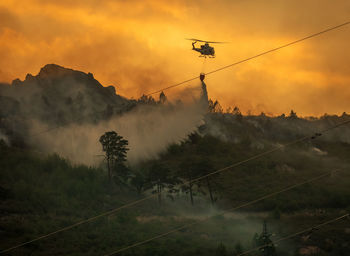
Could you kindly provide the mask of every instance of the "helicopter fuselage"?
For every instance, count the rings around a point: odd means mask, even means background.
[[[192,45],[193,46],[192,50],[196,51],[202,54],[198,57],[207,57],[214,58],[215,56],[215,52],[214,47],[211,47],[208,43],[204,43],[206,44],[200,46],[200,48],[196,48],[195,45],[196,42],[193,42]]]

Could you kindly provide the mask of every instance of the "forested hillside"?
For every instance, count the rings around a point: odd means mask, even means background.
[[[148,119],[154,122],[151,131],[157,127],[168,127],[163,134],[180,131],[178,136],[166,141],[151,154],[134,149],[139,145],[124,143],[126,157],[110,158],[101,138],[105,131],[97,136],[87,136],[85,140],[93,140],[102,152],[94,165],[73,162],[49,149],[44,150],[40,146],[42,136],[52,130],[41,130],[34,136],[26,119],[37,119],[56,129],[62,129],[72,122],[89,125],[89,131],[102,122],[147,108],[146,114],[157,112],[187,121],[182,112],[176,112],[177,108],[192,106],[181,103],[168,103],[165,94],[161,94],[159,99],[145,96],[137,100],[127,100],[111,92],[111,98],[105,95],[111,90],[103,87],[89,75],[88,83],[80,85],[85,91],[82,102],[78,104],[79,93],[68,102],[66,92],[75,82],[65,88],[68,78],[85,79],[86,74],[63,70],[55,66],[45,66],[37,77],[27,77],[26,82],[19,82],[2,94],[0,156],[0,246],[3,250],[109,211],[140,199],[145,199],[129,207],[103,215],[85,223],[11,250],[7,255],[105,255],[127,246],[150,238],[188,224],[179,231],[122,252],[122,255],[236,255],[255,246],[253,238],[262,231],[263,220],[267,221],[268,231],[275,234],[277,239],[347,213],[350,209],[350,138],[349,115],[333,116],[327,114],[318,118],[301,118],[294,112],[275,117],[260,115],[242,115],[237,107],[223,111],[218,102],[210,100],[205,113],[193,111],[202,121],[193,127],[193,122],[183,129],[163,125],[168,119]],[[316,252],[320,255],[349,255],[350,225],[348,218],[318,229],[309,234],[302,234],[280,243],[276,249],[277,255],[304,255]],[[15,86],[20,86],[19,91],[40,86],[45,94],[14,96]],[[158,144],[161,134],[150,134],[141,143]],[[143,156],[136,161],[128,159],[129,149]],[[57,75],[44,76],[52,67]],[[116,128],[115,133],[121,138],[127,137]],[[77,150],[84,154],[84,144],[80,144]],[[56,141],[60,142],[63,138],[57,133]],[[287,187],[307,182],[285,191]],[[102,111],[104,115],[95,116],[96,111]],[[79,116],[90,117],[79,121]],[[257,250],[250,255],[261,255]],[[322,178],[308,182],[324,174]],[[147,120],[141,124],[147,127]],[[253,201],[266,196],[264,200]],[[52,83],[52,88],[44,87]]]

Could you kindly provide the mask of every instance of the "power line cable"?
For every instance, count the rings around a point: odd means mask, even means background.
[[[284,144],[272,149],[253,156],[244,160],[238,162],[233,164],[209,173],[198,178],[192,180],[192,182],[195,182],[202,179],[213,175],[222,172],[231,168],[237,167],[237,166],[250,161],[253,160],[257,159],[268,154],[272,153],[284,148],[309,139],[314,139],[317,137],[322,136],[322,134],[346,124],[350,123],[350,120],[348,120],[328,128],[315,133],[314,135],[310,136],[305,136],[299,139],[293,141],[286,144]]]
[[[254,204],[276,195],[293,189],[302,185],[316,181],[329,176],[335,172],[339,171],[341,169],[337,169],[330,172],[325,173],[314,178],[292,185],[280,190],[266,195],[259,198],[240,205],[232,208],[230,208],[218,214],[213,215],[198,221],[183,225],[179,227],[158,235],[142,241],[134,243],[130,245],[117,250],[111,253],[106,254],[103,256],[111,256],[127,250],[147,243],[156,239],[164,237],[181,230],[189,227],[206,221],[212,218],[213,217],[222,215],[228,212],[240,209]]]
[[[313,34],[286,44],[269,50],[253,56],[239,61],[222,67],[212,71],[205,73],[205,75],[208,75],[236,65],[240,64],[267,54],[298,43],[306,40],[323,34],[339,28],[347,25],[350,24],[350,21],[346,22],[338,25]],[[165,90],[173,88],[199,78],[199,76],[194,77],[164,88],[147,94],[145,94],[145,96],[149,96],[155,94],[155,93],[159,93]],[[70,123],[65,123],[67,124],[63,124],[52,127],[40,132],[29,135],[29,137],[31,137],[43,134],[43,133],[50,132],[68,124]],[[95,112],[95,114],[103,113],[106,111],[98,111],[100,112]],[[83,117],[81,117],[76,120],[80,120],[84,118]]]
[[[240,161],[228,166],[214,171],[192,180],[184,183],[184,185],[188,185],[192,183],[196,182],[205,178],[222,172],[238,166],[250,161],[254,160],[284,148],[298,143],[304,141],[308,139],[312,139],[320,136],[324,133],[341,126],[350,123],[350,120],[348,120],[323,130],[311,136],[305,136],[301,138],[285,144],[279,146],[275,148],[261,153],[248,158],[244,160]],[[107,216],[117,212],[121,210],[132,206],[148,200],[157,196],[157,194],[153,194],[146,197],[126,204],[122,206],[116,208],[100,214],[93,217],[82,220],[74,224],[65,227],[44,235],[38,237],[23,243],[14,246],[6,249],[0,252],[0,254],[4,253],[23,246],[34,242],[71,229],[80,225],[91,222],[101,217]]]
[[[314,230],[326,225],[330,224],[350,216],[350,214],[348,213],[346,214],[341,216],[330,220],[317,225],[303,230],[292,234],[281,238],[274,241],[270,243],[265,244],[261,246],[253,248],[237,255],[238,256],[246,255],[247,254],[253,252],[257,250],[262,249],[268,246],[270,246],[278,242],[279,242],[295,237]]]
[[[339,28],[344,26],[350,24],[350,21],[342,24],[335,26],[314,34],[308,36],[281,46],[264,52],[254,56],[245,59],[206,73],[206,75],[214,73],[222,70],[239,64],[261,56],[278,50],[300,42],[320,35]],[[48,234],[11,248],[5,250],[0,252],[1,253],[17,248],[30,243],[47,237],[52,235],[72,228],[77,226],[91,221],[103,216],[109,215],[119,210],[133,205],[146,200],[154,196],[153,194],[152,196],[132,202],[116,209],[109,211],[105,213],[79,222],[56,231]],[[256,159],[265,155],[276,151],[287,146],[297,143],[310,138],[307,136],[290,143],[289,143],[268,151],[262,153],[247,159],[226,167],[218,170],[212,173],[207,174],[204,176],[195,179],[191,181],[192,183],[215,174],[237,166],[252,160]],[[146,96],[160,92],[180,85],[194,80],[200,77],[198,76],[167,87],[155,92],[146,95]],[[29,137],[36,136],[59,128],[65,125],[59,125],[37,133],[29,135]],[[338,127],[343,124],[340,124],[333,128]],[[78,120],[84,119],[82,117],[77,119]],[[350,122],[348,121],[343,123],[345,124]],[[103,111],[95,113],[103,113]]]
[[[266,51],[248,58],[244,59],[228,65],[222,67],[211,71],[204,74],[207,75],[212,74],[217,72],[248,61],[259,57],[281,49],[296,44],[314,37],[319,36],[323,34],[339,28],[350,24],[350,21],[343,23],[336,26],[331,27],[319,32],[310,35],[300,39],[291,42],[272,49]],[[146,94],[146,96],[149,96],[153,94],[162,92],[162,91],[170,89],[186,83],[194,80],[199,78],[199,76],[197,76],[186,80],[169,86],[159,90]]]

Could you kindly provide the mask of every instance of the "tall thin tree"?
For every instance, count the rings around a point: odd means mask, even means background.
[[[115,167],[120,164],[124,164],[126,160],[128,148],[127,149],[128,141],[124,139],[123,138],[123,137],[119,135],[114,131],[110,131],[102,135],[99,140],[102,145],[102,150],[105,152],[106,156],[107,166],[109,179],[111,182],[112,176],[112,169]]]

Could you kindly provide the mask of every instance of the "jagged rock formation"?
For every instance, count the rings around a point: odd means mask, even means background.
[[[11,114],[28,118],[38,119],[45,122],[59,124],[63,122],[67,122],[96,121],[107,118],[113,114],[117,114],[128,110],[133,106],[133,102],[116,94],[114,86],[104,87],[94,78],[92,74],[65,68],[54,64],[49,64],[44,66],[36,76],[29,74],[28,73],[24,81],[17,79],[13,81],[11,85],[7,84],[0,84],[0,117],[7,117]]]

